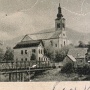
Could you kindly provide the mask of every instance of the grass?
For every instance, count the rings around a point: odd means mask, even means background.
[[[83,75],[81,76],[75,73],[67,74],[59,72],[62,70],[59,68],[54,68],[56,69],[48,70],[43,72],[39,72],[35,74],[34,78],[31,79],[32,83],[34,80],[34,82],[38,82],[43,81],[41,82],[55,81],[86,81],[84,80],[88,81],[87,80],[89,81],[90,80],[90,76],[88,74],[87,76]],[[9,83],[8,79],[8,75],[1,75],[0,78],[0,82],[7,82],[8,81]],[[29,79],[27,74],[25,74],[25,78],[26,80],[24,81],[28,81],[28,79]]]
[[[84,76],[82,76],[82,77],[75,73],[67,74],[59,72],[61,71],[60,68],[58,68],[56,69],[46,71],[39,75],[35,76],[33,80],[31,80],[36,82],[41,81],[46,81],[44,82],[51,81],[80,81],[86,77]]]

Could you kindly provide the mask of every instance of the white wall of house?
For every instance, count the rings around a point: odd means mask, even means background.
[[[64,66],[69,63],[70,63],[75,67],[77,67],[77,65],[76,61],[71,60],[67,55],[63,61],[63,66]]]
[[[36,60],[39,60],[39,56],[41,59],[44,55],[44,49],[41,43],[38,47],[32,47],[26,48],[14,49],[14,60],[18,60],[19,61],[23,60],[23,61],[27,60],[30,61],[31,60],[32,50],[35,50]],[[20,53],[23,51],[23,54]],[[25,53],[26,52],[28,53]]]

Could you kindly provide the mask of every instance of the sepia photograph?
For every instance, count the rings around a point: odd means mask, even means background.
[[[0,0],[0,82],[56,82],[55,85],[57,85],[59,81],[60,82],[65,81],[89,81],[90,79],[90,1],[88,0]],[[54,85],[53,90],[55,90],[55,86]],[[76,90],[76,88],[74,89],[69,89],[72,90]],[[83,89],[85,90],[89,90],[89,88],[87,89]],[[67,90],[63,88],[62,90]]]

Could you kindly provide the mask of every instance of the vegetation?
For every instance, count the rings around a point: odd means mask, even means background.
[[[3,49],[0,48],[0,62],[3,61],[4,55],[4,53]]]
[[[51,48],[45,49],[45,55],[51,59],[49,60],[52,60],[56,62],[59,62],[63,61],[63,60],[66,56],[69,50],[68,47],[64,47],[61,49],[53,51],[55,50],[52,50],[52,48],[50,49]]]
[[[89,75],[90,73],[90,65],[89,64],[85,64],[85,65],[81,67],[77,67],[76,72],[81,75],[83,74],[84,75]]]
[[[31,55],[31,60],[36,60],[36,55],[34,54]]]
[[[86,46],[84,42],[83,41],[79,41],[79,45],[77,46],[81,47],[85,47]]]
[[[45,48],[44,51],[45,55],[49,58],[51,59],[49,60],[54,60],[55,57],[54,52],[51,48]]]
[[[63,67],[61,70],[62,73],[70,73],[74,72],[74,68],[72,64],[70,63],[68,63],[64,66]]]
[[[55,62],[59,62],[63,61],[63,60],[66,56],[69,50],[67,47],[65,47],[61,49],[57,51],[56,50],[55,58]]]
[[[14,59],[14,54],[13,50],[9,47],[7,47],[6,50],[4,57],[4,61],[9,62],[9,61],[13,61]]]

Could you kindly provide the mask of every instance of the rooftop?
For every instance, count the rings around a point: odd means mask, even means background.
[[[62,32],[61,30],[55,31],[55,29],[51,28],[53,29],[50,29],[38,32],[39,33],[30,34],[26,35],[22,40],[22,41],[33,40],[41,40],[54,39],[58,38],[59,36]]]
[[[37,47],[40,43],[44,43],[40,40],[30,40],[28,41],[22,41],[17,44],[14,48],[15,49],[22,48],[33,47]]]
[[[74,62],[76,62],[76,59],[71,55],[66,55]]]
[[[85,54],[87,53],[87,48],[71,48],[68,53],[68,55],[71,55],[76,58],[85,58]]]

